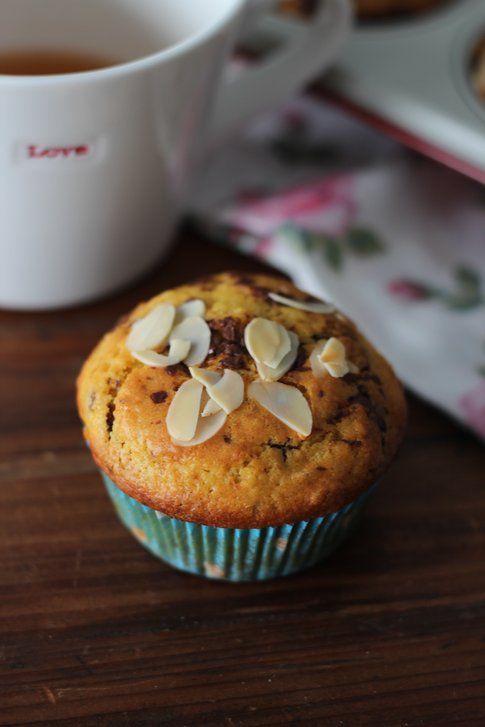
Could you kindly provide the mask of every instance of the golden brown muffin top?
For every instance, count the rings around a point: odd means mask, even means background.
[[[268,296],[271,291],[304,301],[310,298],[284,279],[269,276],[228,273],[209,277],[163,293],[139,306],[102,339],[86,362],[78,379],[78,407],[95,461],[122,490],[140,502],[166,514],[183,520],[224,527],[261,527],[305,520],[337,511],[371,486],[389,465],[402,438],[407,413],[402,388],[390,366],[348,319],[336,312],[324,314],[308,312],[274,302]],[[181,447],[173,442],[167,430],[166,416],[175,394],[191,376],[185,364],[155,369],[137,361],[125,346],[132,324],[161,303],[177,305],[198,298],[206,303],[205,318],[212,332],[210,352],[202,367],[221,372],[225,367],[239,372],[247,386],[258,378],[255,364],[244,345],[244,329],[256,317],[273,320],[299,336],[300,346],[295,364],[280,382],[298,388],[309,404],[313,417],[312,433],[304,439],[247,395],[240,407],[229,415],[223,428],[209,440],[197,446]],[[316,379],[308,359],[319,340],[335,337],[345,346],[347,357],[359,370],[337,379],[329,375]]]
[[[377,17],[385,15],[398,14],[408,14],[419,13],[433,9],[445,4],[450,0],[354,0],[354,6],[359,17]]]

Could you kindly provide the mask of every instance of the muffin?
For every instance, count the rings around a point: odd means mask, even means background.
[[[302,17],[310,16],[318,5],[318,0],[281,0],[280,4],[280,8],[283,13]]]
[[[357,16],[361,18],[378,18],[383,16],[421,13],[435,8],[450,0],[352,0]],[[310,14],[317,3],[307,0],[282,0],[281,6],[281,10],[286,13],[303,16]]]
[[[335,548],[350,529],[371,489],[388,467],[402,439],[406,415],[403,390],[390,365],[359,332],[354,324],[329,304],[310,297],[282,278],[226,272],[169,290],[138,306],[104,337],[86,361],[78,380],[78,404],[86,439],[122,521],[148,549],[171,564],[195,573],[234,580],[260,579],[287,574],[316,563]]]
[[[447,0],[354,0],[354,4],[357,15],[362,18],[378,18],[384,16],[400,14],[413,14],[425,12],[444,4]]]
[[[482,38],[476,46],[472,55],[471,72],[471,80],[473,88],[479,100],[484,101],[485,99],[485,38]]]

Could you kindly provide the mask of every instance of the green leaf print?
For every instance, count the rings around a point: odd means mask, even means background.
[[[322,238],[323,249],[322,251],[324,259],[329,267],[336,272],[340,272],[342,270],[344,261],[342,247],[337,239],[329,237]]]
[[[368,256],[381,253],[384,251],[385,247],[383,243],[375,233],[369,229],[355,227],[357,228],[352,228],[347,232],[346,241],[350,251],[357,256]]]
[[[454,276],[456,283],[456,289],[450,292],[443,292],[441,296],[443,301],[447,307],[453,310],[461,310],[463,311],[470,310],[480,305],[484,302],[483,296],[481,290],[481,279],[479,274],[474,270],[465,266],[458,266],[454,272]]]
[[[340,241],[336,238],[329,235],[308,231],[302,231],[303,246],[307,253],[318,253],[329,268],[339,273],[342,269],[344,260],[343,251]]]
[[[339,274],[344,269],[345,255],[349,252],[359,257],[365,257],[381,253],[386,249],[381,240],[372,232],[363,228],[353,228],[341,237],[302,229],[290,224],[286,224],[281,229],[287,235],[291,235],[299,249],[308,255],[318,254],[330,269]]]
[[[419,281],[407,279],[392,281],[390,285],[391,292],[408,300],[429,300],[433,298],[447,308],[457,312],[464,312],[472,310],[485,304],[485,298],[482,288],[482,282],[480,273],[462,264],[454,269],[453,276],[455,282],[454,287],[447,290],[442,288],[432,287]]]
[[[463,288],[468,290],[479,291],[481,287],[481,281],[480,276],[477,271],[467,267],[463,266],[458,266],[455,271],[455,277],[459,286]]]

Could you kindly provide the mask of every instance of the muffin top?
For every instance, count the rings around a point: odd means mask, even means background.
[[[139,306],[102,339],[85,363],[78,380],[78,405],[94,460],[122,490],[140,502],[173,517],[207,525],[250,528],[291,523],[335,512],[366,490],[386,470],[402,438],[407,413],[402,388],[389,364],[359,332],[353,323],[329,305],[318,302],[282,278],[226,272],[163,293]]]

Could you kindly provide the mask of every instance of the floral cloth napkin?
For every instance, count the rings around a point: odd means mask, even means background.
[[[195,188],[190,212],[197,225],[211,237],[261,259],[290,275],[297,285],[321,298],[332,301],[348,314],[388,357],[409,388],[457,418],[485,439],[485,190],[469,180],[430,161],[414,155],[315,98],[303,97],[257,122],[215,154]]]

